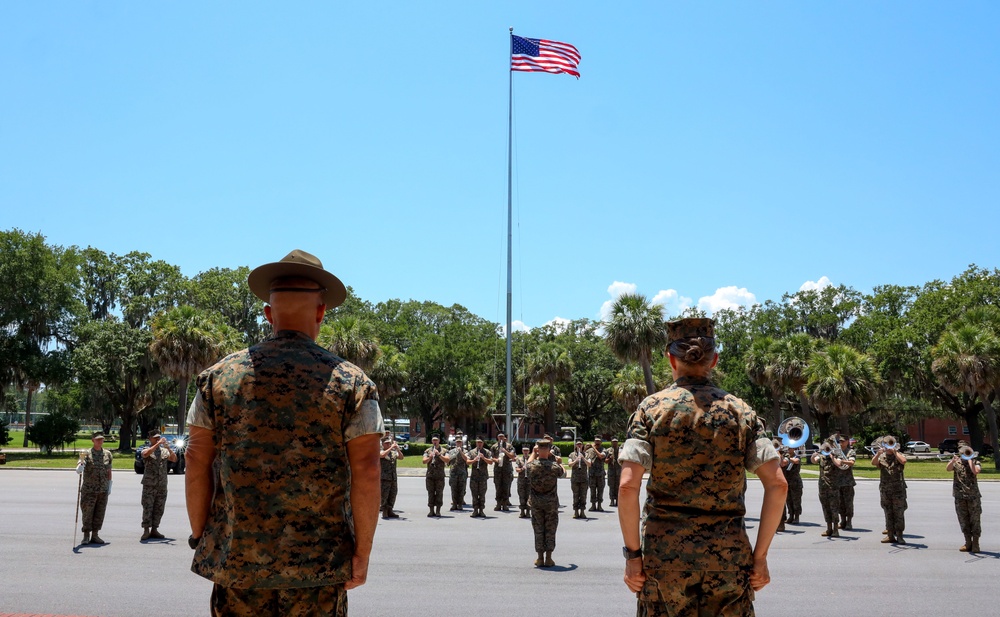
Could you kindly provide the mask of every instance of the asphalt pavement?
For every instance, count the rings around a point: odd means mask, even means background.
[[[440,519],[428,519],[423,478],[402,477],[397,504],[401,519],[380,522],[367,585],[348,594],[351,615],[414,617],[430,614],[585,614],[605,617],[635,615],[634,597],[622,584],[621,538],[614,509],[579,522],[563,509],[554,557],[557,568],[535,569],[530,521],[487,508],[486,520],[471,519],[470,512],[448,513]],[[905,547],[880,544],[883,522],[876,481],[858,481],[854,532],[842,532],[841,539],[824,539],[815,481],[805,481],[803,523],[776,538],[769,558],[773,583],[757,595],[756,605],[759,616],[844,615],[989,615],[1000,598],[997,583],[1000,578],[1000,483],[983,483],[983,552],[976,557],[956,550],[962,543],[948,481],[910,481]],[[117,471],[102,537],[110,543],[104,547],[73,547],[76,474],[71,471],[0,470],[0,613],[37,613],[117,617],[207,615],[211,583],[191,573],[182,476],[171,476],[168,502],[161,529],[168,540],[140,542],[140,475]],[[762,493],[759,483],[749,482],[747,531],[753,541]],[[569,482],[561,481],[561,503],[572,503]]]

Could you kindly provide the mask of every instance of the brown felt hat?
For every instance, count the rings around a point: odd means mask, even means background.
[[[324,269],[321,261],[313,255],[304,251],[296,249],[277,262],[268,263],[257,267],[248,275],[248,284],[253,294],[265,302],[270,302],[270,290],[272,281],[284,277],[299,277],[312,280],[325,289],[323,293],[324,302],[328,309],[334,308],[343,303],[346,298],[346,288],[339,278]]]

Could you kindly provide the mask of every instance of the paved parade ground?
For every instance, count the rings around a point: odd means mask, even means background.
[[[591,520],[577,521],[563,508],[554,556],[557,568],[535,569],[531,521],[492,511],[492,484],[485,521],[445,510],[441,519],[428,519],[423,477],[401,477],[396,509],[403,518],[379,523],[368,584],[348,594],[351,615],[425,617],[429,614],[474,615],[522,614],[619,616],[635,615],[634,597],[622,583],[621,539],[615,512],[590,513]],[[880,544],[883,521],[876,481],[858,481],[854,532],[842,532],[842,539],[824,539],[815,481],[805,481],[803,523],[776,537],[770,556],[772,583],[757,596],[758,616],[845,615],[991,615],[1000,597],[1000,483],[983,483],[983,554],[973,556],[956,551],[962,543],[951,495],[951,481],[910,481],[905,547]],[[169,476],[170,492],[161,530],[169,539],[140,543],[140,475],[117,472],[102,537],[109,545],[73,548],[73,520],[78,476],[71,471],[0,470],[0,613],[32,613],[118,617],[161,617],[206,615],[211,583],[191,573],[182,476]],[[748,529],[753,540],[762,491],[758,482],[748,483]],[[569,481],[560,482],[561,503],[571,503]]]

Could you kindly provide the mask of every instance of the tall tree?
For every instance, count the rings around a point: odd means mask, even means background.
[[[799,401],[802,416],[808,422],[814,419],[805,390],[807,380],[806,371],[814,352],[822,348],[821,340],[804,333],[799,333],[774,341],[769,348],[771,360],[767,369],[768,375],[767,380],[774,384],[784,392],[791,392]]]
[[[767,390],[772,408],[767,420],[769,428],[775,428],[781,417],[781,403],[783,396],[783,392],[780,382],[774,376],[774,369],[775,355],[773,351],[774,340],[766,335],[754,340],[750,348],[745,355],[745,372],[754,384]]]
[[[528,370],[531,383],[547,386],[549,393],[549,407],[545,417],[545,425],[547,433],[554,434],[556,423],[557,397],[556,390],[557,386],[569,380],[572,374],[574,366],[571,357],[565,349],[554,343],[548,343],[536,351],[528,360]]]
[[[368,375],[377,386],[383,415],[388,415],[393,418],[397,417],[399,411],[394,403],[398,400],[405,391],[405,387],[409,377],[406,367],[404,355],[390,345],[383,345],[381,349],[381,353]]]
[[[340,357],[354,364],[366,372],[370,371],[377,361],[381,354],[379,343],[374,325],[366,320],[353,316],[348,315],[321,326],[318,343]]]
[[[612,395],[618,404],[628,413],[634,412],[647,395],[645,388],[643,375],[640,367],[631,364],[626,366],[615,375],[615,380],[611,389]]]
[[[656,391],[651,368],[653,351],[662,349],[666,342],[663,307],[649,302],[643,294],[623,294],[613,304],[609,321],[605,325],[605,338],[613,353],[624,362],[636,362],[642,367],[647,393],[651,395]]]
[[[177,383],[178,407],[176,411],[177,434],[184,435],[187,406],[188,387],[191,379],[223,356],[239,348],[242,341],[237,331],[208,313],[187,305],[172,308],[155,316],[151,322],[152,338],[150,349],[152,357],[164,375]]]
[[[992,445],[996,448],[998,441],[998,423],[992,402],[1000,388],[1000,310],[991,306],[972,308],[950,328],[943,333],[938,343],[932,350],[933,361],[932,370],[943,386],[955,395],[961,393],[977,397],[985,410]],[[995,456],[996,468],[1000,470],[1000,456]]]
[[[839,418],[841,433],[850,434],[849,420],[851,415],[861,412],[878,394],[881,379],[873,361],[870,357],[846,345],[831,344],[822,351],[815,352],[806,371],[807,382],[804,389],[818,412],[821,438],[829,436],[828,420],[831,416]]]
[[[220,315],[227,324],[241,333],[244,346],[252,346],[264,339],[271,328],[263,318],[263,302],[250,291],[247,280],[250,270],[246,265],[235,269],[225,268],[214,268],[200,273],[191,279],[187,286],[187,302],[200,309]]]

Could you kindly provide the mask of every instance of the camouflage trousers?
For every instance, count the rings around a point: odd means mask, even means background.
[[[819,490],[819,498],[824,516],[824,520],[828,525],[837,523],[840,510],[840,499],[839,490],[835,487],[826,488],[821,486]]]
[[[526,477],[519,477],[517,480],[517,489],[519,501],[519,508],[525,509],[529,507],[528,501],[529,497],[529,484]]]
[[[109,495],[105,492],[82,492],[80,504],[82,523],[82,532],[87,533],[91,531],[99,531],[103,525]]]
[[[262,588],[240,589],[222,587],[216,583],[213,588],[211,599],[211,616],[219,617],[347,617],[347,593],[344,584],[336,585],[299,588],[275,589]]]
[[[585,482],[571,482],[571,485],[573,497],[573,506],[574,510],[585,509],[588,489],[588,484]]]
[[[955,504],[956,510],[963,535],[978,539],[981,535],[981,516],[982,510],[981,497],[966,498],[956,497]]]
[[[751,617],[755,615],[753,604],[754,594],[749,583],[749,571],[658,571],[647,573],[647,580],[638,595],[637,617],[699,617],[703,616],[736,617]]]
[[[381,508],[384,509],[388,508],[390,509],[394,507],[398,491],[398,480],[394,478],[389,480],[381,480]]]
[[[474,509],[484,509],[485,505],[488,482],[489,477],[485,475],[479,476],[473,474],[470,478],[470,489],[472,496],[472,505]]]
[[[163,514],[167,495],[167,484],[160,485],[162,486],[150,485],[143,485],[142,490],[141,502],[142,506],[142,522],[141,526],[144,528],[158,528]]]
[[[558,524],[558,509],[554,507],[538,508],[540,507],[531,507],[531,518],[536,552],[554,551],[556,544],[556,532]]]
[[[888,491],[884,490],[880,490],[880,504],[884,512],[885,516],[886,529],[890,537],[898,536],[901,537],[905,527],[904,513],[907,507],[906,492],[905,488]]]
[[[511,488],[513,477],[512,469],[502,467],[494,473],[494,481],[496,504],[502,506],[510,506]]]
[[[589,476],[588,481],[590,492],[590,502],[593,504],[602,504],[604,499],[604,493],[606,476],[602,474],[603,475],[593,475]]]
[[[620,482],[620,471],[616,469],[614,470],[609,469],[607,476],[608,482],[609,499],[611,503],[616,503],[618,499],[619,486]]]
[[[428,507],[440,507],[443,505],[444,477],[435,477],[427,476],[425,479],[425,484],[428,495]]]
[[[802,504],[803,486],[801,480],[797,484],[793,483],[789,483],[786,499],[786,513],[787,517],[793,517],[801,515],[802,509]]]
[[[467,487],[466,488],[467,475],[463,474],[462,475],[452,474],[449,477],[449,484],[451,491],[451,499],[453,507],[459,507],[463,505],[465,498]]]
[[[851,519],[854,515],[855,486],[842,486],[838,488],[839,496],[839,513],[842,518]]]

